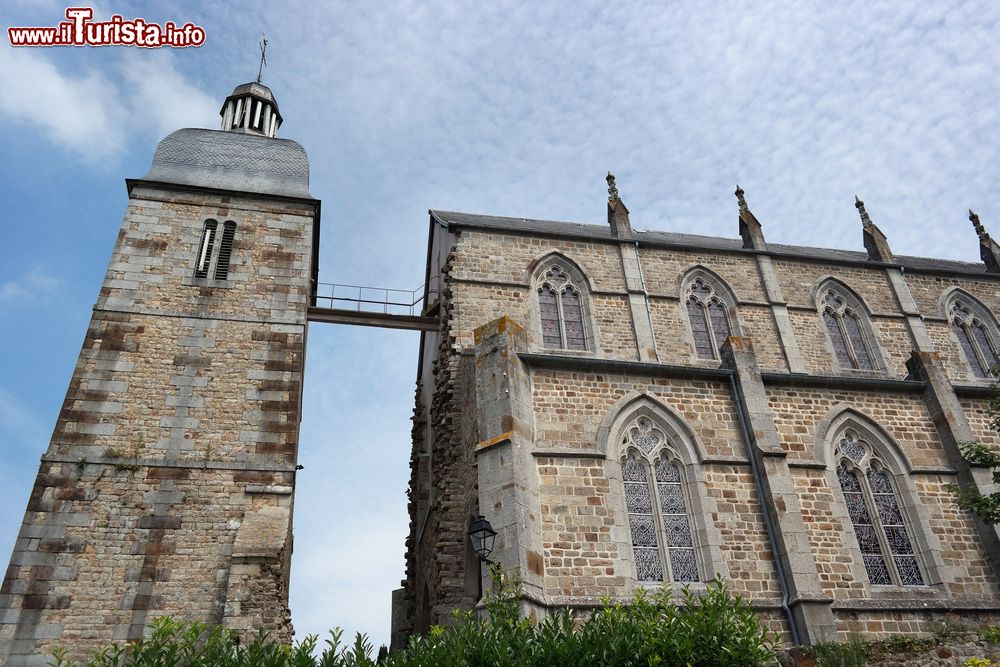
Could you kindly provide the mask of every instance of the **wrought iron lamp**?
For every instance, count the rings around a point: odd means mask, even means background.
[[[494,548],[496,532],[485,518],[481,515],[471,523],[468,533],[473,549],[481,561],[488,564],[493,564],[488,558]]]

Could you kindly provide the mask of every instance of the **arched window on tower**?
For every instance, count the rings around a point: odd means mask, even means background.
[[[828,282],[819,292],[819,307],[823,324],[832,346],[839,368],[866,370],[880,370],[876,349],[876,344],[867,313],[858,298],[836,283]]]
[[[696,582],[700,579],[680,459],[670,448],[666,434],[646,416],[639,416],[627,426],[622,437],[622,478],[637,578],[641,582],[672,581],[679,582]]]
[[[585,286],[582,280],[566,261],[555,260],[546,262],[536,274],[535,281],[542,342],[544,348],[585,351],[591,348],[590,337],[588,333],[588,322]]]
[[[957,291],[948,301],[947,311],[950,323],[966,361],[974,376],[978,378],[990,378],[990,370],[999,363],[996,325],[992,314],[980,303],[967,294]]]
[[[837,476],[870,583],[879,586],[921,586],[925,583],[894,483],[894,476],[887,466],[874,452],[872,446],[857,433],[847,430],[836,445]]]
[[[703,270],[695,270],[683,282],[684,288],[683,295],[696,353],[699,359],[713,360],[719,358],[719,350],[730,335],[739,335],[735,312],[735,298],[722,281]]]

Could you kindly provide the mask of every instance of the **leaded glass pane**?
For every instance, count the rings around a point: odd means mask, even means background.
[[[682,490],[680,484],[659,484],[660,505],[662,513],[667,514],[686,514],[685,504]]]
[[[844,492],[854,492],[861,493],[861,486],[860,482],[854,473],[842,466],[840,466],[837,471],[840,484]]]
[[[546,281],[556,286],[560,286],[566,282],[567,282],[568,278],[564,271],[558,265],[554,265],[546,272],[545,277]]]
[[[637,579],[640,581],[663,581],[663,572],[660,554],[658,549],[643,548],[635,547],[634,552],[636,567]]]
[[[717,348],[721,347],[730,335],[730,329],[724,306],[718,299],[714,299],[708,304],[708,309]]]
[[[644,483],[625,483],[625,495],[628,512],[635,513],[652,514],[652,501],[649,490],[648,484]]]
[[[628,431],[628,441],[648,453],[656,446],[662,443],[662,438],[659,431],[654,428],[649,420],[641,417],[636,423],[636,425]]]
[[[704,281],[699,278],[692,283],[690,290],[694,295],[703,301],[706,301],[711,292],[710,287],[704,283]]]
[[[670,547],[693,547],[690,529],[686,515],[666,515],[662,517],[666,534],[666,544]]]
[[[839,318],[835,316],[827,309],[823,314],[823,318],[827,328],[837,359],[841,366],[848,367],[855,367],[848,351],[847,343],[845,339],[839,323]]]
[[[900,577],[901,583],[905,586],[920,586],[924,584],[915,556],[894,556],[895,564]]]
[[[562,348],[556,291],[548,284],[541,286],[538,293],[544,347]]]
[[[887,567],[881,553],[874,555],[863,555],[864,564],[871,584],[876,585],[891,585],[892,581]]]
[[[855,524],[855,531],[861,552],[864,554],[881,554],[882,549],[880,545],[875,527],[873,525]]]
[[[997,359],[988,335],[982,323],[978,321],[974,321],[972,325],[972,333],[981,354],[981,358],[984,360],[988,370],[997,364]]]
[[[875,493],[873,497],[878,514],[884,526],[897,525],[902,525],[902,517],[895,497],[892,493],[886,494],[881,494]]]
[[[646,483],[646,475],[644,465],[633,457],[628,457],[623,464],[623,480],[626,482],[639,482]]]
[[[868,472],[868,479],[872,489],[873,494],[893,494],[893,489],[891,483],[887,474],[883,471],[872,468]]]
[[[681,480],[679,468],[673,463],[663,457],[656,465],[655,474],[657,482],[662,483],[672,483],[679,484]]]
[[[912,548],[905,529],[901,524],[897,526],[885,526],[886,537],[890,547],[890,552],[894,555],[912,554]]]
[[[851,493],[845,492],[844,496],[847,505],[849,516],[854,524],[871,524],[867,506],[861,493]]]
[[[968,331],[965,325],[955,321],[952,326],[971,369],[976,377],[983,378],[987,377],[986,372],[976,354],[972,340]]]
[[[694,582],[699,581],[699,578],[695,556],[693,549],[685,548],[672,548],[668,550],[670,561],[672,580],[679,582]]]
[[[580,350],[586,349],[581,301],[580,295],[573,288],[567,288],[561,293],[567,346],[568,349]]]
[[[861,328],[858,315],[849,311],[844,316],[842,320],[844,324],[857,361],[858,368],[868,370],[873,369],[872,361]]]
[[[824,299],[824,304],[836,312],[840,311],[845,305],[844,299],[832,291],[828,291]]]
[[[633,545],[637,547],[644,547],[653,548],[657,546],[656,532],[652,515],[630,514],[629,519]]]
[[[853,437],[850,435],[846,435],[840,442],[840,448],[843,453],[856,463],[860,462],[866,452],[865,448]]]
[[[714,359],[715,356],[708,329],[707,318],[703,305],[693,298],[686,302],[697,354],[701,358]]]

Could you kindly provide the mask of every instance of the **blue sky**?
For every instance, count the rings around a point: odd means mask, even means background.
[[[422,281],[428,207],[605,224],[606,170],[614,171],[635,227],[737,237],[735,183],[741,183],[769,241],[861,250],[861,231],[852,196],[858,192],[897,253],[978,261],[978,246],[966,213],[970,206],[1000,236],[998,3],[744,2],[336,2],[142,3],[101,1],[96,15],[198,23],[208,32],[202,48],[170,51],[127,48],[12,49],[0,44],[0,196],[5,206],[0,272],[0,437],[6,452],[0,464],[0,559],[10,552],[40,457],[48,443],[126,205],[124,178],[144,176],[158,140],[177,127],[218,127],[218,108],[234,86],[255,77],[260,31],[271,41],[265,81],[274,91],[286,121],[278,134],[302,142],[311,157],[311,193],[324,201],[320,280],[414,289]],[[388,642],[390,592],[403,575],[410,424],[418,337],[413,333],[315,324],[310,328],[292,580],[292,618],[300,635],[339,625]],[[56,25],[66,5],[15,1],[3,4],[2,25]]]

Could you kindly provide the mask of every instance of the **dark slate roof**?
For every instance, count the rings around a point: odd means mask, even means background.
[[[449,226],[477,228],[555,236],[610,240],[614,239],[609,226],[557,221],[491,216],[448,211],[430,210],[431,215],[440,222]],[[684,248],[715,250],[731,252],[758,252],[743,248],[742,240],[662,231],[635,231],[635,238],[639,243]],[[771,255],[785,256],[791,259],[809,259],[827,262],[849,263],[868,262],[867,252],[809,247],[768,243],[766,252]],[[924,271],[938,271],[988,275],[983,264],[979,263],[906,256],[895,256],[895,264],[911,270]]]
[[[304,148],[296,142],[286,139],[267,138],[256,134],[187,128],[172,133],[160,142],[154,154],[152,165],[144,180],[282,196],[311,198],[309,191],[309,163]]]

